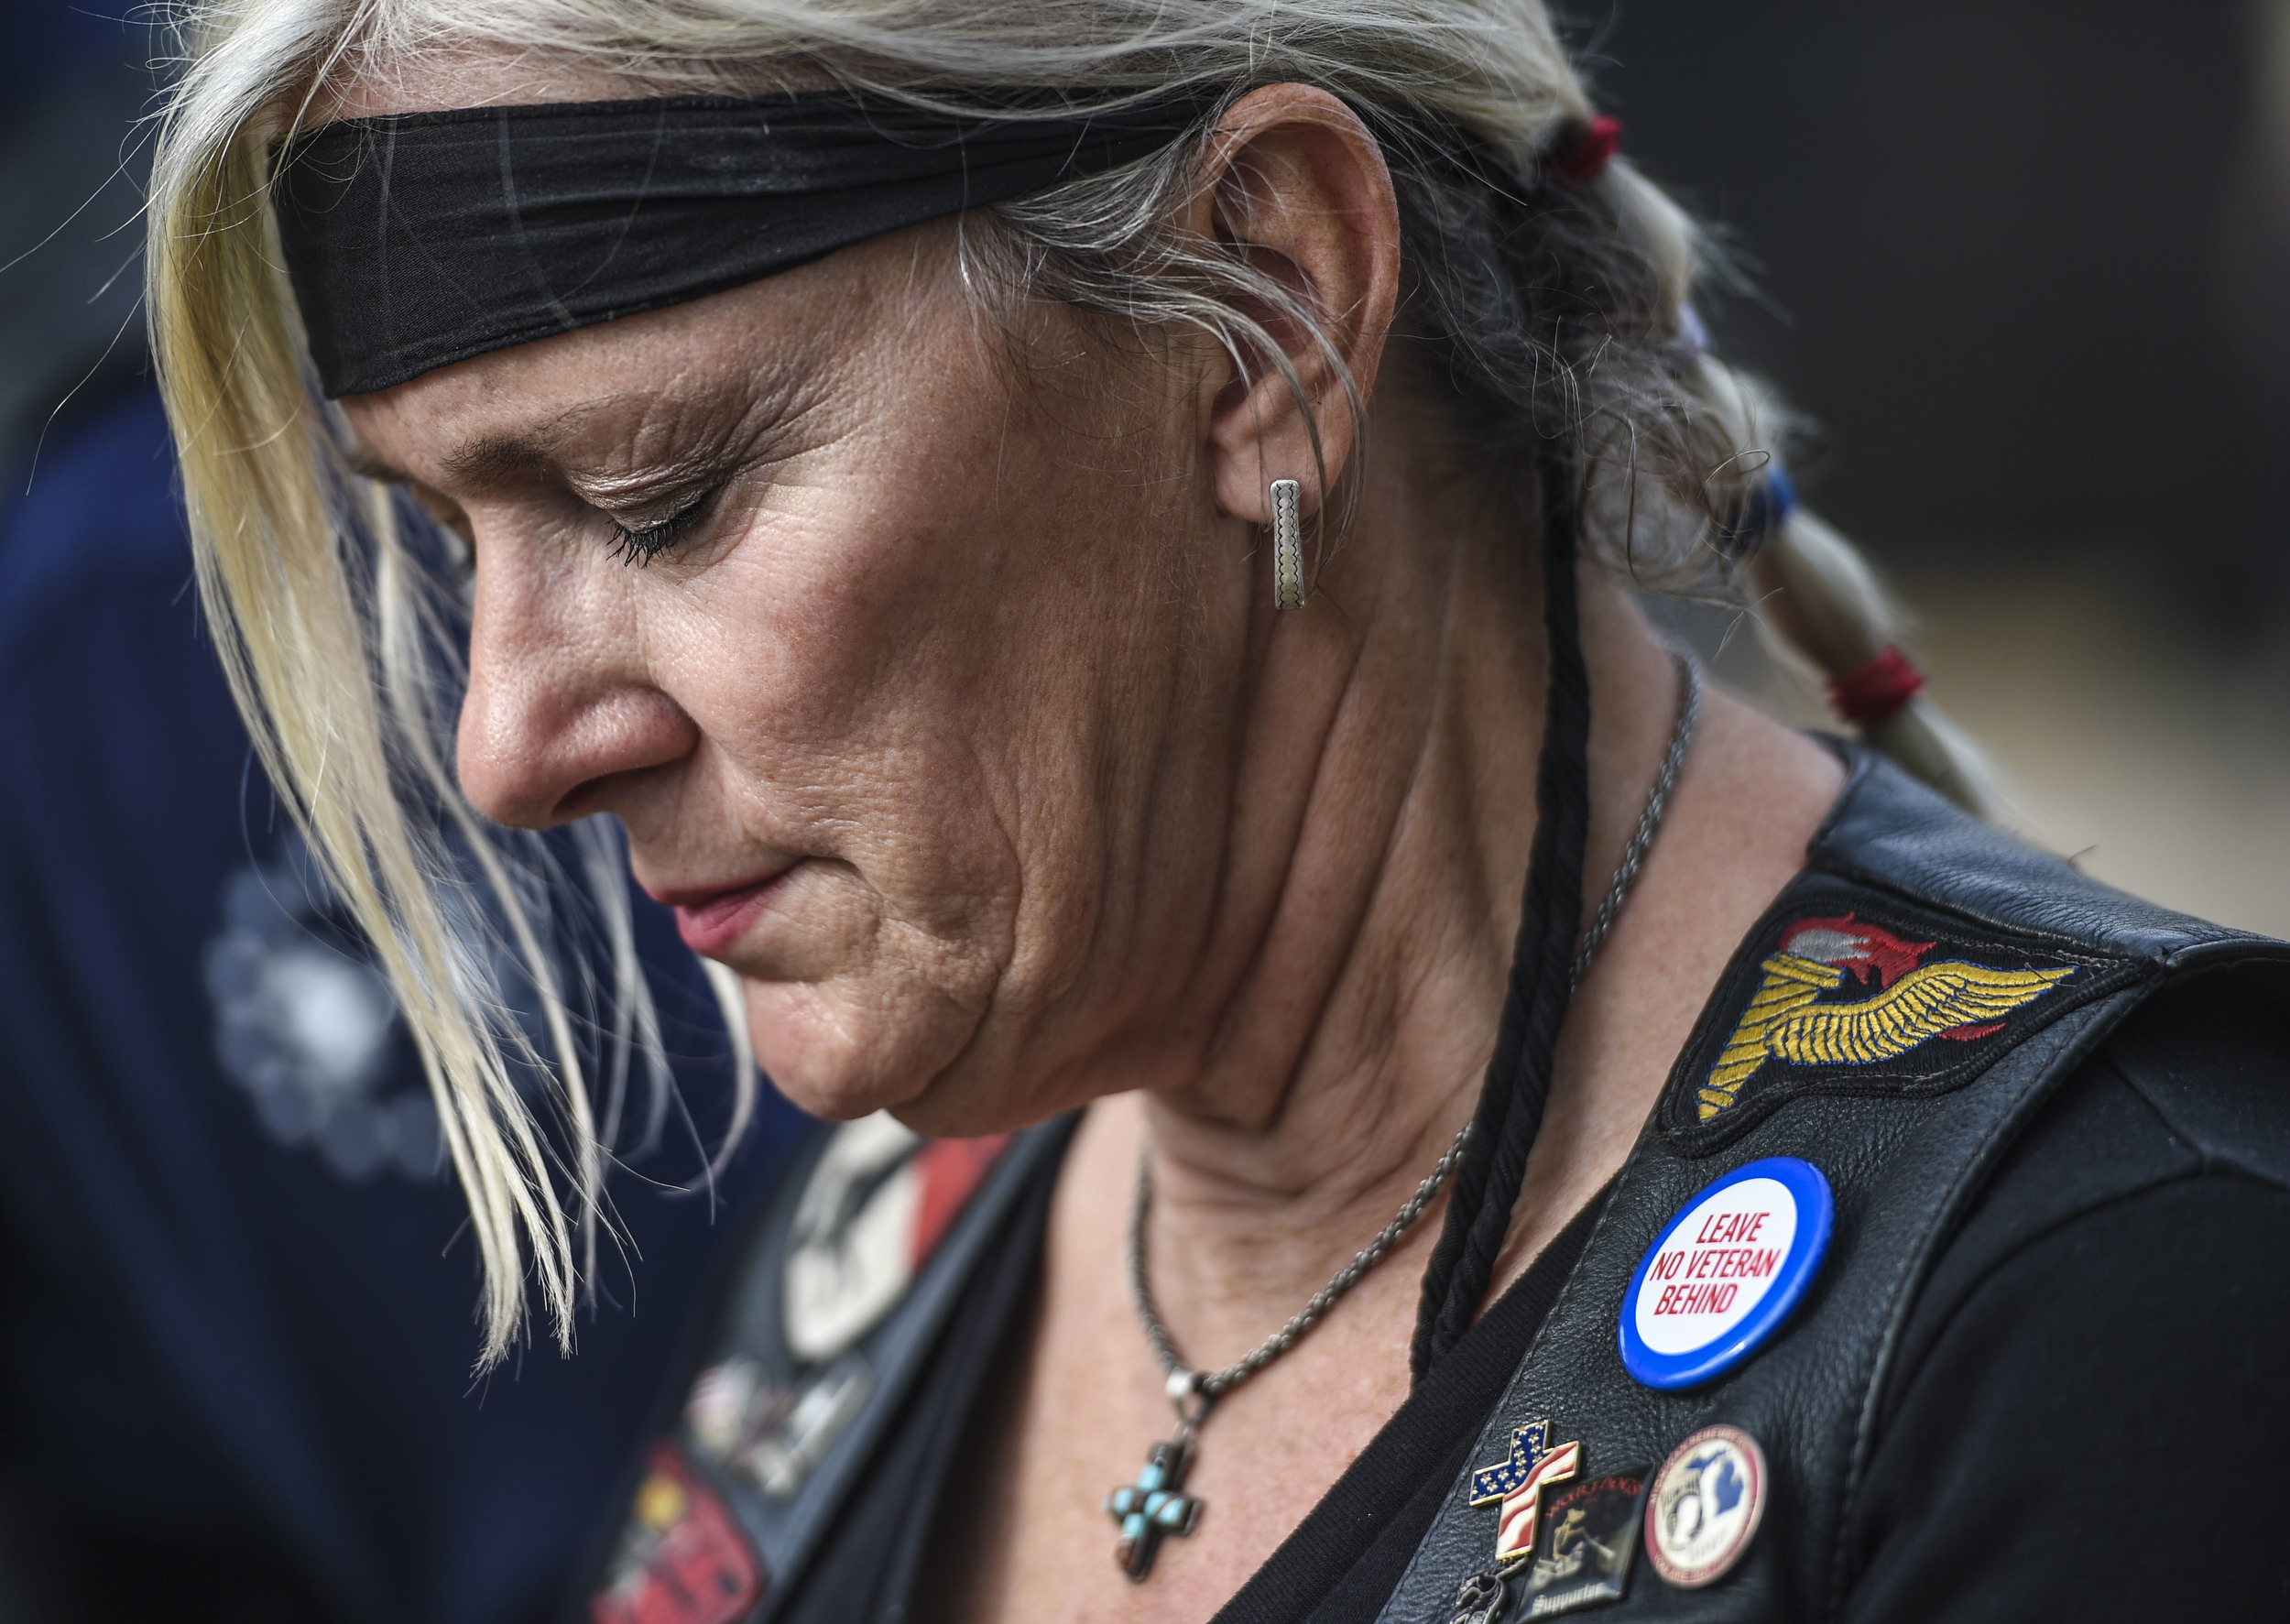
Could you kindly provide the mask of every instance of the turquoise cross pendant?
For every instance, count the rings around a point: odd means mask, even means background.
[[[1118,1487],[1106,1497],[1105,1506],[1119,1527],[1116,1558],[1132,1582],[1141,1582],[1149,1575],[1161,1539],[1168,1534],[1185,1536],[1193,1532],[1203,1504],[1197,1497],[1180,1492],[1191,1453],[1190,1429],[1185,1429],[1173,1440],[1155,1444],[1134,1486]]]

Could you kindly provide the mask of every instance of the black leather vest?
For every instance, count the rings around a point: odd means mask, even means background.
[[[2123,896],[1984,828],[1878,758],[1864,755],[1800,874],[1744,945],[1701,1018],[1579,1263],[1479,1439],[1473,1466],[1503,1460],[1514,1428],[1547,1417],[1551,1441],[1580,1441],[1583,1477],[1656,1465],[1698,1428],[1729,1422],[1760,1441],[1771,1468],[1761,1527],[1733,1568],[1706,1588],[1673,1587],[1639,1562],[1623,1601],[1592,1616],[1701,1620],[1832,1617],[1849,1577],[1846,1535],[1873,1444],[1877,1408],[1902,1332],[1930,1269],[1977,1192],[2051,1090],[2141,1002],[2178,976],[2259,957],[2290,963],[2290,948],[2174,914]],[[1617,1344],[1627,1286],[1643,1254],[1697,1190],[1731,1169],[1771,1155],[1803,1158],[1824,1172],[1836,1196],[1836,1228],[1821,1272],[1788,1322],[1748,1360],[1696,1390],[1657,1392],[1630,1378]],[[1756,1013],[1803,961],[1773,965],[1809,920],[1815,932],[1877,926],[1897,962],[1803,995],[1820,1008],[1862,1002],[1919,965],[1959,964],[2003,971],[1998,1003],[2041,986],[1993,1019],[1934,1031],[1895,999],[1889,1035],[1870,1026],[1860,1055],[1759,1053]],[[1390,1624],[1447,1624],[1471,1575],[1491,1569],[1498,1510],[1472,1504],[1467,1469],[1379,1617]]]

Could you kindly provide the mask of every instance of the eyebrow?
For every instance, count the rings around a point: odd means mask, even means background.
[[[555,434],[526,433],[483,436],[447,453],[442,460],[444,472],[454,479],[482,485],[514,475],[529,474],[548,467],[564,434],[561,431]]]
[[[530,433],[483,436],[447,453],[442,460],[444,472],[453,478],[479,484],[546,467],[550,464],[559,436]],[[412,485],[423,484],[403,470],[355,444],[344,450],[345,463],[356,474],[386,485]]]

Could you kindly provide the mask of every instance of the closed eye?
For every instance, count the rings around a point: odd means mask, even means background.
[[[698,496],[682,508],[652,524],[634,529],[614,520],[612,527],[615,538],[612,552],[627,564],[649,564],[706,518],[717,494],[713,489]]]

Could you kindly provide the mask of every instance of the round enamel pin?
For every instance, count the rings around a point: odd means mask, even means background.
[[[1622,1363],[1639,1383],[1662,1390],[1684,1390],[1707,1382],[1747,1359],[1780,1327],[1802,1299],[1824,1259],[1833,1229],[1835,1204],[1827,1179],[1812,1163],[1796,1158],[1768,1158],[1740,1167],[1704,1187],[1668,1225],[1640,1262],[1625,1294],[1619,1332]]]
[[[1648,1558],[1661,1576],[1673,1586],[1693,1589],[1714,1582],[1733,1567],[1756,1533],[1766,1498],[1766,1464],[1760,1447],[1749,1433],[1723,1424],[1704,1428],[1686,1438],[1667,1458],[1654,1478],[1647,1507],[1643,1538]]]

